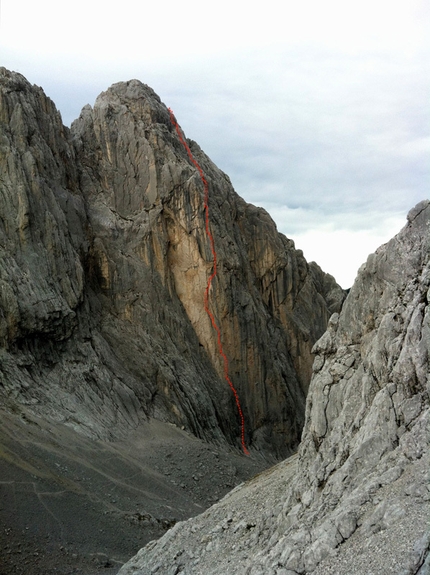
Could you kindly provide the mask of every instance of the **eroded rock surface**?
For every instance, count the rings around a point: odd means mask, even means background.
[[[425,574],[429,573],[430,459],[429,359],[430,341],[429,289],[430,284],[430,201],[423,201],[410,211],[407,224],[398,235],[371,255],[361,269],[340,313],[332,316],[327,330],[315,345],[314,371],[307,400],[306,422],[298,455],[285,461],[269,472],[238,488],[202,515],[178,525],[157,542],[150,543],[121,569],[120,575],[148,575],[157,573],[200,574],[293,575],[311,573],[318,575],[388,575]]]
[[[119,439],[150,417],[175,424],[206,440],[240,446],[239,420],[233,395],[224,379],[215,333],[204,310],[203,296],[213,259],[205,232],[202,183],[171,123],[168,111],[151,89],[136,80],[115,85],[99,96],[93,108],[87,105],[69,130],[62,125],[60,115],[41,89],[30,85],[21,75],[0,70],[1,149],[0,294],[0,392],[4,408],[13,409],[25,404],[36,416],[51,418],[95,439]],[[233,382],[242,403],[248,448],[280,456],[292,453],[297,447],[304,421],[305,398],[312,366],[311,348],[324,331],[331,312],[339,310],[345,294],[332,278],[304,259],[291,240],[278,233],[266,211],[247,204],[235,193],[227,176],[219,170],[193,141],[191,148],[210,186],[210,222],[218,257],[218,273],[210,295],[210,306],[219,324]]]

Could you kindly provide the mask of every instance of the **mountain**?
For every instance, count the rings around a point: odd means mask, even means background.
[[[97,98],[94,107],[87,106],[68,130],[51,100],[20,74],[0,68],[0,467],[3,478],[0,546],[8,550],[7,562],[28,574],[19,551],[20,540],[34,559],[34,574],[42,570],[42,550],[48,537],[51,555],[106,557],[108,544],[97,552],[105,536],[119,562],[174,522],[196,514],[238,482],[297,449],[305,420],[305,404],[313,363],[312,347],[324,332],[331,314],[339,312],[346,294],[330,275],[306,260],[291,240],[279,233],[267,212],[247,203],[236,194],[228,177],[212,163],[195,142],[187,140],[153,90],[136,80],[115,84]],[[252,457],[242,455],[240,414],[232,386],[236,392],[243,416],[245,446]],[[199,168],[207,181],[209,222],[206,228],[205,190]],[[214,242],[217,259],[216,277],[208,228]],[[220,341],[205,308],[209,310],[220,331]],[[228,383],[220,343],[228,365]],[[211,478],[213,460],[220,462]],[[213,280],[204,304],[209,277]],[[127,535],[121,539],[118,523]]]
[[[164,105],[150,88],[135,80],[117,84],[99,96],[93,108],[85,107],[69,133],[52,103],[39,88],[31,87],[21,76],[2,70],[2,199],[2,313],[1,340],[7,372],[3,376],[10,397],[29,406],[34,413],[65,422],[90,437],[104,438],[119,437],[149,416],[183,426],[199,438],[236,444],[239,436],[235,401],[223,376],[216,335],[202,306],[207,279],[212,269],[212,257],[205,231],[201,178],[180,141]],[[229,358],[231,378],[242,402],[249,449],[266,449],[284,456],[297,447],[303,423],[305,396],[311,372],[313,344],[324,332],[329,316],[340,307],[344,294],[332,278],[304,259],[291,240],[278,233],[267,212],[244,202],[234,191],[229,180],[192,141],[190,146],[210,185],[210,222],[218,256],[218,271],[210,300]]]
[[[409,211],[406,225],[397,236],[368,257],[343,305],[341,312],[332,315],[327,330],[314,346],[315,357],[306,408],[306,421],[298,454],[235,489],[217,504],[199,516],[178,524],[158,541],[152,541],[120,570],[120,575],[183,574],[299,575],[310,573],[317,575],[427,575],[430,571],[430,426],[429,391],[430,313],[428,304],[430,291],[430,203],[427,199]]]

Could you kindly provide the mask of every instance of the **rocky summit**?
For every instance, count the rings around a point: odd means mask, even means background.
[[[312,347],[325,331],[331,314],[339,312],[346,294],[330,275],[306,260],[293,242],[280,233],[266,211],[246,203],[236,194],[228,177],[216,167],[193,140],[186,141],[209,186],[210,229],[217,253],[217,271],[209,295],[209,308],[219,326],[230,379],[240,399],[249,458],[242,454],[240,420],[235,398],[226,380],[217,335],[205,310],[205,289],[215,263],[205,227],[204,185],[165,107],[152,89],[136,80],[115,84],[97,98],[94,107],[86,106],[70,129],[64,126],[54,103],[20,74],[0,68],[0,425],[1,521],[2,573],[59,573],[54,569],[108,565],[113,569],[177,521],[199,513],[240,482],[297,449],[305,420],[305,404],[313,363]]]
[[[278,232],[266,211],[248,204],[236,194],[227,175],[217,168],[195,142],[179,135],[166,108],[152,89],[136,80],[115,84],[84,109],[69,130],[51,100],[19,74],[0,69],[0,574],[53,575],[112,573],[143,575],[245,574],[249,575],[368,574],[424,575],[429,572],[429,366],[430,203],[426,200],[410,211],[406,228],[367,259],[348,295],[316,263],[308,263],[293,242]],[[242,407],[248,458],[241,448],[241,423],[234,395],[226,379],[217,334],[206,311],[205,292],[215,264],[206,228],[204,188],[198,163],[209,190],[209,225],[217,253],[217,270],[208,295],[208,307],[218,326],[232,381]]]

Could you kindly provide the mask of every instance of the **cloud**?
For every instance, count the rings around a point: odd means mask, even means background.
[[[232,74],[226,61],[223,74],[214,78],[207,74],[205,85],[197,87],[192,99],[187,92],[174,94],[176,115],[185,127],[193,126],[193,137],[231,177],[239,192],[255,201],[268,193],[281,204],[290,196],[289,205],[313,206],[317,201],[323,208],[337,210],[380,206],[382,200],[388,209],[396,211],[425,196],[428,192],[425,181],[428,165],[424,159],[428,144],[423,132],[428,116],[424,77],[411,77],[408,59],[401,62],[389,74],[390,62],[385,62],[385,72],[379,56],[368,55],[369,62],[354,67],[354,60],[337,61],[337,76],[322,73],[332,68],[328,55],[306,54],[298,60],[308,65],[311,60],[318,75],[307,74],[302,82],[303,69],[289,65],[287,56],[276,72],[265,78],[264,61],[257,67],[254,61],[255,80],[242,79],[240,67],[236,67],[236,90],[223,78]],[[242,60],[244,70],[252,69],[252,62]],[[353,77],[354,81],[348,89],[347,77]],[[274,58],[280,54],[271,53],[272,69]],[[330,77],[330,87],[324,86]]]
[[[355,212],[330,214],[326,216],[316,207],[312,209],[280,207],[267,202],[262,204],[276,222],[278,230],[289,238],[294,240],[296,249],[302,250],[307,261],[316,261],[324,271],[333,275],[339,284],[345,288],[351,287],[356,276],[358,269],[377,248],[388,241],[398,233],[406,223],[405,213],[400,213],[387,216],[379,211]]]
[[[124,54],[128,59],[141,61],[185,58],[199,53],[205,56],[277,44],[292,46],[307,44],[351,51],[384,46],[392,49],[413,50],[421,35],[425,34],[425,18],[429,10],[424,0],[362,0],[358,2],[346,2],[342,0],[301,0],[284,0],[281,14],[278,0],[266,0],[264,5],[253,5],[243,0],[220,0],[215,4],[202,5],[199,0],[166,0],[162,3],[144,3],[134,0],[124,0],[119,4],[112,5],[100,0],[76,0],[72,3],[59,3],[54,0],[2,0],[3,41],[12,47],[20,47],[30,54],[36,52],[40,55],[52,55],[54,45],[58,53],[82,56],[105,63],[123,60]]]
[[[316,261],[321,268],[335,277],[336,281],[345,289],[351,287],[361,265],[366,262],[368,255],[374,252],[379,247],[397,234],[405,223],[405,219],[391,218],[387,221],[383,221],[379,228],[371,231],[366,229],[356,231],[347,229],[328,231],[319,228],[309,229],[304,234],[293,234],[292,238],[295,242],[296,248],[303,250],[305,258],[309,261]],[[282,223],[277,227],[282,228]]]

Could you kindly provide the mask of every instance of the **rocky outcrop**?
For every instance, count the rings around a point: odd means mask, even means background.
[[[62,125],[60,115],[41,89],[30,85],[23,77],[1,68],[0,74],[1,193],[0,248],[0,390],[3,406],[12,411],[24,404],[34,415],[63,423],[92,438],[111,439],[122,437],[149,417],[176,424],[203,439],[240,446],[240,431],[235,401],[223,377],[216,336],[204,311],[203,295],[212,266],[212,256],[205,232],[201,181],[171,123],[167,109],[152,90],[136,80],[115,85],[99,96],[93,108],[87,105],[69,130]],[[305,398],[312,366],[312,346],[323,333],[332,312],[339,310],[345,295],[333,279],[313,264],[308,264],[292,242],[279,233],[266,211],[247,204],[235,193],[230,182],[193,141],[188,142],[210,185],[210,222],[218,257],[218,272],[210,297],[211,308],[220,326],[232,380],[241,400],[249,448],[277,455],[287,455],[297,447],[304,421]]]
[[[314,346],[314,371],[307,399],[306,422],[298,454],[230,493],[227,497],[200,516],[178,525],[157,542],[151,543],[120,570],[121,575],[162,573],[201,574],[292,575],[310,573],[317,575],[428,574],[430,565],[428,519],[430,512],[430,441],[429,376],[430,320],[428,303],[430,284],[430,201],[423,201],[410,211],[407,224],[398,235],[371,255],[361,269],[340,313],[332,316],[327,330]]]

